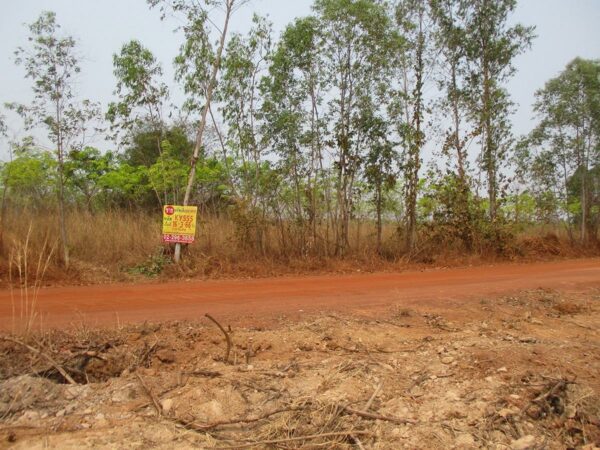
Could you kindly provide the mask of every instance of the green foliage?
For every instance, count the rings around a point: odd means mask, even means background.
[[[182,197],[182,192],[185,187],[188,173],[188,167],[172,155],[172,147],[169,141],[165,140],[161,144],[162,151],[155,164],[148,168],[147,175],[150,184],[157,194],[164,193],[164,199],[163,204],[180,204]]]
[[[130,268],[126,269],[126,272],[132,275],[139,275],[150,278],[154,278],[161,274],[165,266],[171,263],[170,262],[169,258],[164,255],[162,247],[158,252],[154,254],[149,256],[147,260],[142,263]]]
[[[114,169],[115,163],[114,155],[110,152],[103,154],[97,149],[92,147],[86,147],[80,150],[71,150],[65,163],[65,174],[67,181],[67,186],[72,188],[75,192],[75,195],[82,195],[85,207],[89,210],[94,209],[94,202],[102,187],[100,180]]]
[[[581,239],[584,241],[597,235],[597,218],[594,212],[598,204],[596,167],[600,164],[600,61],[575,58],[559,76],[548,81],[543,89],[536,92],[536,102],[534,107],[540,118],[539,124],[521,144],[519,161],[522,171],[531,177],[532,189],[554,192],[558,204],[570,223],[578,223],[581,228]]]
[[[105,117],[111,122],[113,131],[119,131],[126,132],[121,141],[125,143],[130,142],[132,132],[149,126],[153,133],[158,135],[158,140],[162,139],[163,121],[163,106],[168,98],[168,90],[165,84],[158,79],[162,74],[162,69],[152,53],[137,40],[133,40],[123,45],[120,53],[113,55],[114,74],[117,79],[115,94],[119,97],[119,101],[110,103]]]
[[[9,162],[3,163],[1,167],[1,177],[4,190],[10,191],[10,199],[15,206],[44,208],[55,204],[56,186],[55,182],[56,162],[51,152],[40,150],[27,144],[14,149],[15,157]]]
[[[134,167],[125,162],[121,162],[112,170],[104,174],[98,181],[107,200],[109,206],[113,205],[131,208],[135,206],[143,206],[148,195],[149,191],[149,187],[147,181],[147,168],[140,166]]]

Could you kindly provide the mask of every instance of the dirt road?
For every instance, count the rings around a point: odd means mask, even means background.
[[[484,296],[493,296],[524,289],[545,288],[568,290],[583,287],[600,287],[600,258],[529,264],[507,264],[455,269],[441,269],[416,272],[297,277],[269,279],[173,282],[158,284],[92,286],[88,287],[54,287],[41,289],[36,304],[45,327],[61,327],[85,322],[88,326],[109,324],[199,318],[206,312],[233,320],[241,319],[247,322],[259,322],[269,315],[284,314],[294,316],[324,310],[364,313],[373,313],[397,304],[409,306],[422,305],[440,309],[459,305]],[[2,290],[0,294],[0,329],[11,329],[14,316],[19,317],[19,290],[13,292],[14,303],[17,309],[14,313],[10,290]],[[468,308],[451,308],[458,313],[468,313]]]

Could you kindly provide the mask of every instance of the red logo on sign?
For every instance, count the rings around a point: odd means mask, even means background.
[[[173,215],[175,211],[175,208],[172,206],[165,206],[165,214],[168,215]]]

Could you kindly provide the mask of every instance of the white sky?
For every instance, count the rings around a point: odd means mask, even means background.
[[[13,53],[16,47],[26,43],[28,31],[24,24],[33,22],[43,10],[54,10],[64,33],[74,36],[78,42],[78,49],[84,60],[78,90],[80,97],[98,101],[105,107],[112,98],[115,82],[112,72],[112,55],[120,50],[122,44],[134,38],[139,40],[154,53],[163,66],[166,83],[174,89],[172,63],[181,41],[180,36],[174,33],[175,21],[160,22],[158,10],[150,10],[143,0],[0,0],[0,105],[14,101],[26,103],[31,99],[31,84],[24,76],[23,68],[15,66]],[[517,10],[511,20],[526,25],[535,25],[538,38],[534,41],[532,49],[515,60],[518,71],[508,87],[513,99],[519,106],[513,120],[515,135],[526,133],[532,128],[532,105],[535,91],[543,86],[546,81],[555,76],[575,57],[600,58],[600,0],[520,0]],[[253,11],[268,16],[274,24],[277,35],[294,17],[310,14],[312,0],[253,0],[236,14],[232,27],[235,32],[248,30]],[[19,120],[9,116],[9,127],[13,135],[24,134]],[[6,155],[6,142],[0,144],[0,159]],[[108,144],[96,143],[103,148]]]

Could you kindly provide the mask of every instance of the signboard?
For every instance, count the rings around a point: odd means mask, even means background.
[[[197,206],[182,206],[166,205],[163,209],[163,241],[171,243],[182,243],[189,244],[194,242],[196,229]]]

